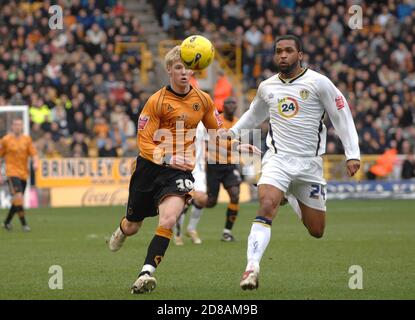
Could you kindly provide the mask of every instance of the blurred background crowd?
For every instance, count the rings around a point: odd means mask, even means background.
[[[139,79],[139,69],[140,61],[122,60],[115,50],[116,43],[120,41],[139,41],[143,31],[138,20],[132,16],[123,6],[115,1],[87,1],[73,0],[63,13],[65,27],[63,31],[49,29],[49,1],[35,2],[4,1],[1,5],[0,26],[0,105],[30,105],[31,135],[42,156],[50,157],[57,156],[136,156],[135,142],[136,124],[140,110],[147,99],[148,94],[142,90]]]
[[[359,135],[362,154],[380,154],[391,148],[396,149],[399,154],[414,154],[415,139],[415,0],[361,1],[228,0],[155,0],[150,2],[154,9],[155,17],[170,39],[182,39],[191,34],[205,34],[216,46],[229,42],[242,48],[242,62],[243,82],[245,93],[257,87],[260,82],[276,72],[272,60],[275,36],[291,33],[302,38],[304,50],[303,65],[328,76],[345,95],[351,107]],[[139,80],[140,57],[136,56],[134,61],[123,59],[115,51],[116,41],[142,41],[143,29],[138,18],[131,15],[120,2],[115,0],[99,1],[72,0],[64,11],[65,31],[51,30],[48,26],[50,1],[37,2],[1,1],[0,28],[0,105],[30,105],[31,134],[43,156],[132,156],[136,155],[135,138],[137,117],[149,94],[142,87]],[[362,30],[353,30],[348,26],[350,15],[347,8],[358,3],[363,10]],[[341,143],[329,124],[327,153],[343,153]]]
[[[415,144],[415,127],[414,123],[415,101],[415,22],[415,1],[380,1],[374,2],[329,0],[325,1],[263,0],[232,0],[228,1],[212,0],[186,1],[169,0],[165,1],[153,1],[159,22],[170,36],[179,39],[195,33],[205,33],[218,45],[222,43],[231,43],[243,47],[243,70],[245,89],[256,88],[260,82],[276,72],[272,59],[273,55],[273,44],[276,36],[290,33],[299,36],[303,42],[304,54],[303,65],[328,76],[345,95],[351,107],[360,137],[362,154],[380,154],[390,147],[397,148],[399,154],[412,152]],[[363,16],[363,29],[358,31],[351,29],[348,25],[349,21],[348,8],[354,4],[361,4]],[[342,146],[331,127],[328,133],[327,153],[343,153]]]

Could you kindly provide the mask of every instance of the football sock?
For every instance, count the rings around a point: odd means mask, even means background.
[[[175,235],[179,237],[183,236],[182,235],[183,227],[185,218],[185,214],[183,212],[179,217],[176,223],[175,228]]]
[[[127,218],[123,217],[120,223],[119,227],[121,232],[125,235],[125,233],[123,229],[123,225],[122,227],[124,220]]]
[[[153,267],[155,272],[155,270],[162,260],[167,249],[171,238],[172,238],[173,233],[171,229],[167,229],[160,226],[157,227],[155,235],[149,245],[146,258],[145,259],[144,266],[149,265]],[[144,268],[143,268],[143,271],[147,271]]]
[[[187,230],[192,231],[196,230],[198,224],[200,220],[202,212],[203,209],[200,207],[194,204],[193,205],[191,212],[191,215],[188,226],[187,225]]]
[[[271,227],[272,221],[260,216],[259,216],[254,219],[248,239],[247,258],[248,262],[247,265],[246,270],[250,270],[254,269],[259,268],[259,264],[264,253],[269,243],[271,235]]]
[[[155,267],[151,265],[147,265],[147,264],[143,266],[142,270],[139,274],[139,276],[140,276],[144,274],[152,275],[154,273],[155,269]]]
[[[24,216],[20,217],[19,216],[20,221],[22,225],[22,226],[26,226],[27,224],[27,223]]]
[[[237,217],[239,208],[239,204],[229,203],[226,214],[226,218],[225,229],[227,229],[231,230],[235,221]]]
[[[22,225],[22,226],[26,226],[26,224],[27,224],[25,219],[23,206],[19,205],[15,208],[16,212],[19,216],[20,221]]]
[[[16,206],[12,205],[9,211],[8,216],[7,216],[5,221],[4,222],[5,224],[9,224],[11,221],[13,217],[16,212]]]

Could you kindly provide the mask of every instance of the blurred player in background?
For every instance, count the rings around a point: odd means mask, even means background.
[[[248,238],[247,265],[239,286],[244,290],[257,289],[261,258],[271,238],[271,224],[277,213],[280,204],[284,197],[284,193],[288,193],[288,200],[312,236],[320,239],[324,234],[326,205],[325,188],[326,183],[323,177],[323,160],[321,156],[325,153],[326,143],[326,128],[322,120],[327,112],[341,140],[345,150],[347,173],[352,177],[360,168],[360,154],[357,134],[350,109],[343,95],[328,78],[321,74],[300,66],[303,54],[300,39],[289,34],[276,39],[274,58],[280,72],[260,84],[256,95],[249,109],[230,130],[231,136],[236,137],[241,129],[255,128],[269,117],[270,121],[267,143],[269,148],[262,161],[262,173],[258,183],[258,192],[260,207],[254,221]]]
[[[23,121],[20,119],[14,119],[11,128],[11,132],[3,137],[0,141],[0,157],[3,157],[5,161],[7,181],[12,198],[12,205],[6,218],[2,225],[7,231],[12,229],[11,221],[16,212],[19,217],[22,226],[22,230],[27,232],[31,230],[27,223],[23,206],[24,200],[23,196],[25,191],[28,177],[29,176],[28,163],[29,158],[31,157],[33,162],[33,169],[36,170],[38,163],[37,153],[30,136],[23,134]]]
[[[132,286],[132,293],[142,293],[152,291],[156,286],[156,280],[153,275],[157,267],[163,258],[173,235],[173,228],[186,203],[191,197],[189,193],[193,188],[194,179],[191,173],[194,167],[194,139],[198,123],[202,121],[206,128],[217,130],[222,126],[213,102],[208,94],[190,85],[189,81],[192,71],[186,68],[180,58],[180,49],[177,45],[165,55],[165,64],[170,81],[170,85],[164,87],[151,96],[141,112],[138,122],[137,142],[140,153],[137,158],[136,167],[130,180],[129,193],[126,215],[121,221],[120,225],[113,234],[109,242],[109,248],[113,251],[119,250],[127,237],[137,233],[146,217],[159,215],[159,223],[154,236],[149,245],[144,264],[137,279]],[[236,147],[243,152],[243,145]],[[251,151],[250,145],[246,150]]]
[[[200,220],[203,208],[206,206],[208,197],[207,193],[206,178],[206,143],[208,139],[208,135],[206,129],[203,125],[203,123],[199,123],[196,132],[195,148],[196,154],[195,167],[192,173],[195,180],[194,185],[194,189],[192,192],[192,208],[190,214],[189,222],[186,229],[186,236],[190,237],[191,241],[195,244],[201,244],[202,241],[197,231],[197,226]],[[175,233],[175,245],[183,245],[183,230],[185,215],[189,208],[187,205],[177,221]]]
[[[225,225],[221,240],[227,242],[235,240],[232,231],[233,226],[238,214],[239,208],[240,185],[242,181],[238,166],[231,163],[230,156],[228,153],[225,160],[220,158],[224,156],[219,152],[208,152],[208,162],[206,170],[208,195],[207,208],[212,208],[216,206],[221,185],[222,183],[229,196],[230,201],[227,207]],[[229,129],[238,121],[238,118],[234,115],[237,108],[236,98],[232,97],[225,98],[223,105],[223,113],[220,114],[220,118],[223,123],[224,128]]]

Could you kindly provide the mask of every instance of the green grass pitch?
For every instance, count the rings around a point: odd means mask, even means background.
[[[141,295],[130,295],[130,289],[144,260],[148,244],[156,227],[157,218],[146,219],[140,233],[127,240],[123,248],[117,253],[110,252],[105,241],[117,225],[124,211],[123,207],[108,207],[53,209],[38,209],[28,211],[28,221],[32,228],[32,233],[22,233],[17,217],[13,222],[14,228],[12,232],[0,231],[0,299],[205,299],[415,299],[415,201],[329,201],[326,232],[322,239],[313,239],[288,206],[282,208],[272,226],[272,238],[261,264],[260,285],[258,291],[246,292],[239,289],[239,280],[245,266],[247,238],[258,204],[242,204],[239,216],[234,228],[235,243],[226,243],[219,241],[225,218],[225,205],[220,205],[203,213],[199,230],[204,243],[200,246],[194,245],[187,238],[184,247],[176,247],[172,241],[164,259],[156,273],[158,285],[153,293]],[[48,281],[51,276],[48,272],[51,265],[60,265],[63,269],[63,290],[49,290]],[[347,272],[352,265],[360,265],[363,270],[363,290],[351,290],[348,286],[349,278],[353,275]],[[0,219],[4,219],[7,210],[1,210]]]

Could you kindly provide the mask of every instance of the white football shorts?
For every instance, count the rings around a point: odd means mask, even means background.
[[[326,211],[326,182],[323,176],[323,160],[320,156],[314,157],[299,157],[287,155],[276,154],[269,150],[264,156],[262,162],[262,170],[258,185],[265,184],[273,185],[288,195],[292,195],[307,206],[319,210]]]
[[[194,181],[193,191],[201,192],[206,193],[207,191],[206,174],[204,166],[199,165],[197,163],[193,171],[192,172],[195,182]]]

